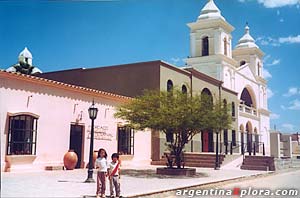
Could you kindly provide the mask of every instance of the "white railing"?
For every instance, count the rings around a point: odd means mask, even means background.
[[[244,104],[240,104],[239,107],[239,111],[242,112],[256,116],[257,116],[257,110],[255,108],[251,107],[248,106]]]

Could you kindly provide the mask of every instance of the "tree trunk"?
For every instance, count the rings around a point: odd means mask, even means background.
[[[179,170],[181,167],[181,153],[176,153],[176,160],[175,158],[176,162],[176,165]]]

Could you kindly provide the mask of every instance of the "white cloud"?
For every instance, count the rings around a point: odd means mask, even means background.
[[[180,64],[182,60],[182,59],[178,57],[174,58],[176,57],[172,57],[171,59],[170,57],[170,62],[175,65]]]
[[[282,18],[278,21],[283,22],[284,22],[284,19]]]
[[[293,124],[287,123],[285,123],[281,125],[283,129],[290,130],[288,131],[293,131],[295,127]]]
[[[283,94],[284,97],[288,97],[300,94],[300,88],[294,87],[290,87],[287,93]]]
[[[292,102],[289,103],[292,105],[288,107],[288,109],[293,110],[300,110],[300,100],[296,99],[297,100],[293,100]]]
[[[259,37],[255,40],[261,44],[259,45],[264,45],[264,46],[268,45],[276,47],[280,46],[280,44],[278,40],[279,39],[275,39],[271,37],[261,36]]]
[[[281,59],[280,61],[280,59],[274,59],[272,62],[272,63],[265,64],[268,66],[272,66],[280,64]]]
[[[269,88],[267,88],[267,95],[268,99],[274,96],[274,95],[273,91]]]
[[[270,56],[269,54],[264,57],[264,62],[265,62],[271,58],[271,54]]]
[[[280,118],[280,115],[275,113],[271,113],[270,115],[270,119],[271,119],[275,120]]]
[[[299,0],[258,0],[258,2],[262,4],[267,8],[273,8],[286,6],[290,6],[299,4]]]
[[[296,5],[297,8],[299,8],[299,4],[300,4],[299,0],[257,0],[258,3],[262,4],[267,8],[274,8],[286,6],[292,6]],[[243,3],[247,1],[254,1],[252,0],[238,0],[238,1]],[[280,13],[278,10],[277,12],[278,16]]]
[[[272,46],[277,47],[282,45],[280,44],[300,44],[300,35],[296,35],[298,36],[294,36],[282,37],[278,38],[278,39],[266,36],[261,36],[256,39],[256,42],[259,42],[260,45],[265,45],[263,46],[269,45],[267,46]],[[280,19],[280,22],[284,22],[284,20],[282,19]]]
[[[262,74],[265,79],[273,78],[272,77],[272,76],[268,70],[264,68],[262,70]]]
[[[295,36],[283,37],[279,38],[278,42],[279,40],[279,43],[287,43],[291,44],[296,43],[300,43],[300,35]]]
[[[286,107],[284,105],[280,105],[280,107],[282,110],[286,110]]]

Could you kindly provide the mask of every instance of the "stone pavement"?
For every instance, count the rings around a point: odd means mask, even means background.
[[[32,172],[10,173],[1,173],[1,197],[73,197],[71,198],[95,197],[96,183],[83,183],[87,177],[87,169],[76,169],[78,170],[66,171],[48,171]],[[216,170],[204,168],[197,168],[197,172],[196,176],[192,177],[164,176],[154,174],[157,166],[144,166],[142,167],[131,167],[131,169],[127,169],[123,168],[121,179],[121,193],[123,197],[128,197],[146,194],[155,192],[200,185],[208,183],[221,181],[250,176],[253,175],[266,174],[266,172],[258,171],[252,171],[236,169]],[[109,195],[108,186],[107,187],[106,195]],[[93,176],[96,180],[96,171]]]

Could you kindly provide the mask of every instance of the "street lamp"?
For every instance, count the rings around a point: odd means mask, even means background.
[[[93,178],[93,166],[94,168],[93,159],[93,152],[94,134],[94,120],[96,119],[98,111],[98,108],[95,107],[94,100],[93,101],[92,105],[88,110],[89,116],[92,121],[91,126],[90,146],[89,160],[88,173],[88,177],[85,182],[87,183],[91,183],[95,182]]]

